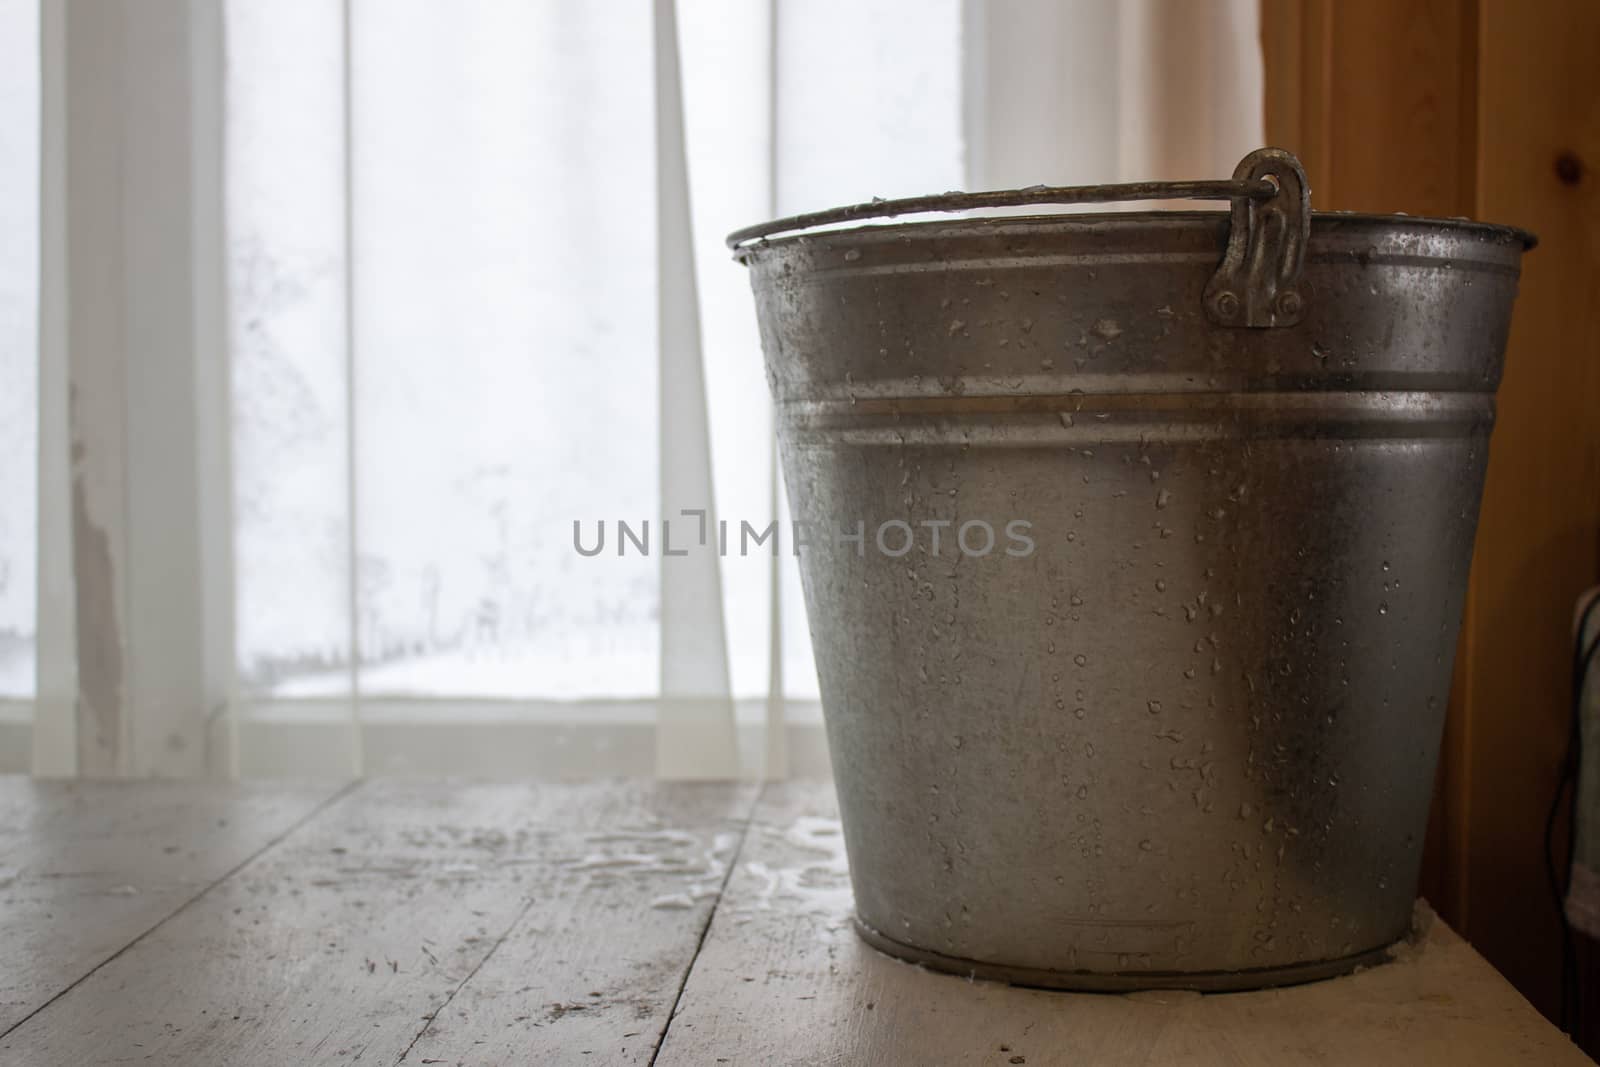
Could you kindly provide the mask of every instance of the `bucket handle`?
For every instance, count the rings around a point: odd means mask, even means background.
[[[1283,149],[1261,148],[1243,157],[1230,180],[1147,182],[1068,187],[1034,186],[1022,189],[975,192],[956,192],[871,202],[786,217],[733,231],[725,241],[736,254],[751,244],[773,236],[851,221],[929,212],[954,212],[1003,207],[1050,204],[1057,205],[1172,199],[1227,200],[1231,202],[1229,237],[1222,261],[1204,290],[1203,305],[1209,321],[1225,327],[1268,327],[1296,325],[1304,315],[1306,300],[1298,285],[1311,222],[1308,185],[1303,167],[1293,154]]]

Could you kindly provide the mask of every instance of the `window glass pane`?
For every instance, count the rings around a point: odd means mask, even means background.
[[[572,548],[574,519],[592,536],[598,520],[650,518],[658,513],[652,19],[649,3],[438,3],[433,0],[361,1],[353,7],[352,38],[357,494],[363,692],[556,698],[653,695],[658,689],[658,559],[633,553],[584,558]]]
[[[961,0],[927,0],[913,4],[899,0],[786,0],[779,4],[778,66],[779,214],[787,214],[883,198],[925,194],[963,186]]]
[[[269,5],[230,0],[229,206],[233,309],[239,666],[249,692],[278,695],[339,693],[347,683],[351,624],[350,535],[356,536],[355,620],[364,693],[559,698],[654,695],[659,671],[657,559],[615,556],[617,519],[658,521],[655,322],[653,63],[650,5],[636,0],[624,5],[353,0],[350,49],[354,379],[346,377],[344,58],[339,6],[306,0]],[[769,418],[747,281],[719,244],[730,228],[778,212],[960,184],[960,3],[940,0],[906,21],[901,3],[780,4],[775,147],[768,6],[709,0],[680,12],[692,191],[718,509],[732,523],[770,521]],[[724,560],[724,593],[735,692],[765,692],[770,585],[763,560]],[[786,552],[784,657],[791,695],[816,692],[791,558]],[[574,519],[593,537],[600,519],[609,524],[608,552],[591,560],[572,549]],[[353,488],[345,442],[354,437]]]
[[[39,193],[39,0],[0,0],[0,697],[31,698],[34,692],[35,662],[37,484]]]
[[[319,0],[230,0],[227,6],[227,203],[234,437],[237,657],[241,685],[247,695],[338,694],[348,689],[350,614],[345,317],[343,67],[340,5]]]

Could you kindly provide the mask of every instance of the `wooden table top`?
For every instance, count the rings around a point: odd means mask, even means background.
[[[927,972],[867,949],[849,929],[850,893],[830,782],[483,784],[376,781],[347,785],[42,782],[0,777],[0,1064],[38,1067],[133,1063],[217,1065],[378,1064],[1094,1064],[1098,1065],[1585,1064],[1590,1062],[1441,921],[1389,963],[1346,978],[1259,993],[1078,995],[1014,988]]]

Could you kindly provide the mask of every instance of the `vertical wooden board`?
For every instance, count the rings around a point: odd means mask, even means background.
[[[601,831],[584,838],[581,853],[573,850],[549,885],[558,891],[543,896],[426,1030],[406,1058],[406,1063],[507,1064],[576,1062],[649,1064],[741,840],[756,786],[683,784],[662,787],[653,799]]]
[[[1471,83],[1474,54],[1470,5],[1462,0],[1340,0],[1332,9],[1327,110],[1327,188],[1313,191],[1314,206],[1446,216],[1461,214],[1471,201],[1473,107],[1462,87]]]
[[[217,239],[222,196],[220,140],[214,133],[221,97],[221,0],[59,0],[44,50],[44,81],[59,146],[46,165],[57,181],[50,207],[61,215],[44,230],[46,358],[65,359],[70,445],[45,463],[67,466],[71,477],[70,585],[60,592],[73,601],[77,772],[93,776],[198,777],[220,768],[207,766],[206,723],[223,686],[208,653],[219,653],[228,627],[216,614],[216,587],[228,588],[220,524],[205,517],[222,503],[204,497],[216,484],[218,454],[225,457],[227,392],[213,371],[222,361],[207,332],[217,316],[199,300],[217,289]],[[57,729],[49,754],[60,757]],[[61,650],[45,646],[52,662]]]
[[[864,1064],[1107,1065],[1417,1065],[1582,1064],[1588,1062],[1463,942],[1439,922],[1420,947],[1403,947],[1397,960],[1356,975],[1284,990],[1211,996],[1166,992],[1080,995],[1024,989],[936,974],[880,955],[858,941],[849,926],[851,898],[830,783],[791,782],[767,787],[657,1060],[663,1067],[720,1063]]]
[[[1306,169],[1313,196],[1318,203],[1328,198],[1327,101],[1328,50],[1331,40],[1330,26],[1333,11],[1329,0],[1261,0],[1261,44],[1263,56],[1264,128],[1268,144],[1294,151]]]
[[[242,785],[151,782],[39,782],[20,777],[0,777],[0,1034],[5,1032],[313,813],[335,795],[338,786]]]
[[[1537,4],[1486,0],[1482,27],[1479,188],[1476,215],[1527,227],[1539,234],[1541,246],[1527,256],[1502,388],[1474,565],[1473,655],[1469,678],[1472,709],[1468,938],[1546,1011],[1554,1012],[1559,960],[1557,913],[1546,882],[1542,834],[1569,728],[1570,617],[1574,600],[1600,573],[1600,345],[1600,94],[1600,6],[1589,0],[1546,0]]]
[[[1445,215],[1465,214],[1472,204],[1476,0],[1262,0],[1266,133],[1270,142],[1297,152],[1308,170],[1314,208]]]
[[[664,955],[688,959],[702,929],[700,911],[651,909],[651,902],[670,893],[694,894],[719,877],[716,837],[743,824],[749,787],[706,785],[691,793],[645,782],[562,786],[371,783],[219,885],[0,1041],[0,1061],[41,1067],[132,1062],[265,1065],[354,1061],[396,1063],[431,1023],[453,1041],[451,1002],[523,922],[532,928],[585,926],[616,949],[617,960],[566,952],[534,958],[544,973],[498,972],[496,1019],[511,1014],[515,1000],[551,1024],[603,1009],[616,1024],[593,1037],[632,1044],[621,1016],[643,1013],[622,988],[641,960],[621,957],[643,915],[673,931],[657,931],[658,944],[677,938]],[[650,1009],[664,1014],[676,985],[667,980],[666,1000]]]

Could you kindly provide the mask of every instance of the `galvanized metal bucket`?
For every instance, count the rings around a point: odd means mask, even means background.
[[[805,529],[802,569],[861,934],[879,949],[944,970],[1062,989],[1245,988],[1327,977],[1375,959],[1408,929],[1508,325],[1527,233],[1468,221],[1312,212],[1299,162],[1270,148],[1247,156],[1231,181],[960,194],[869,204],[751,227],[728,239],[752,275],[792,510]],[[817,226],[913,211],[1169,197],[1230,199],[1232,211],[988,217],[819,232]]]

